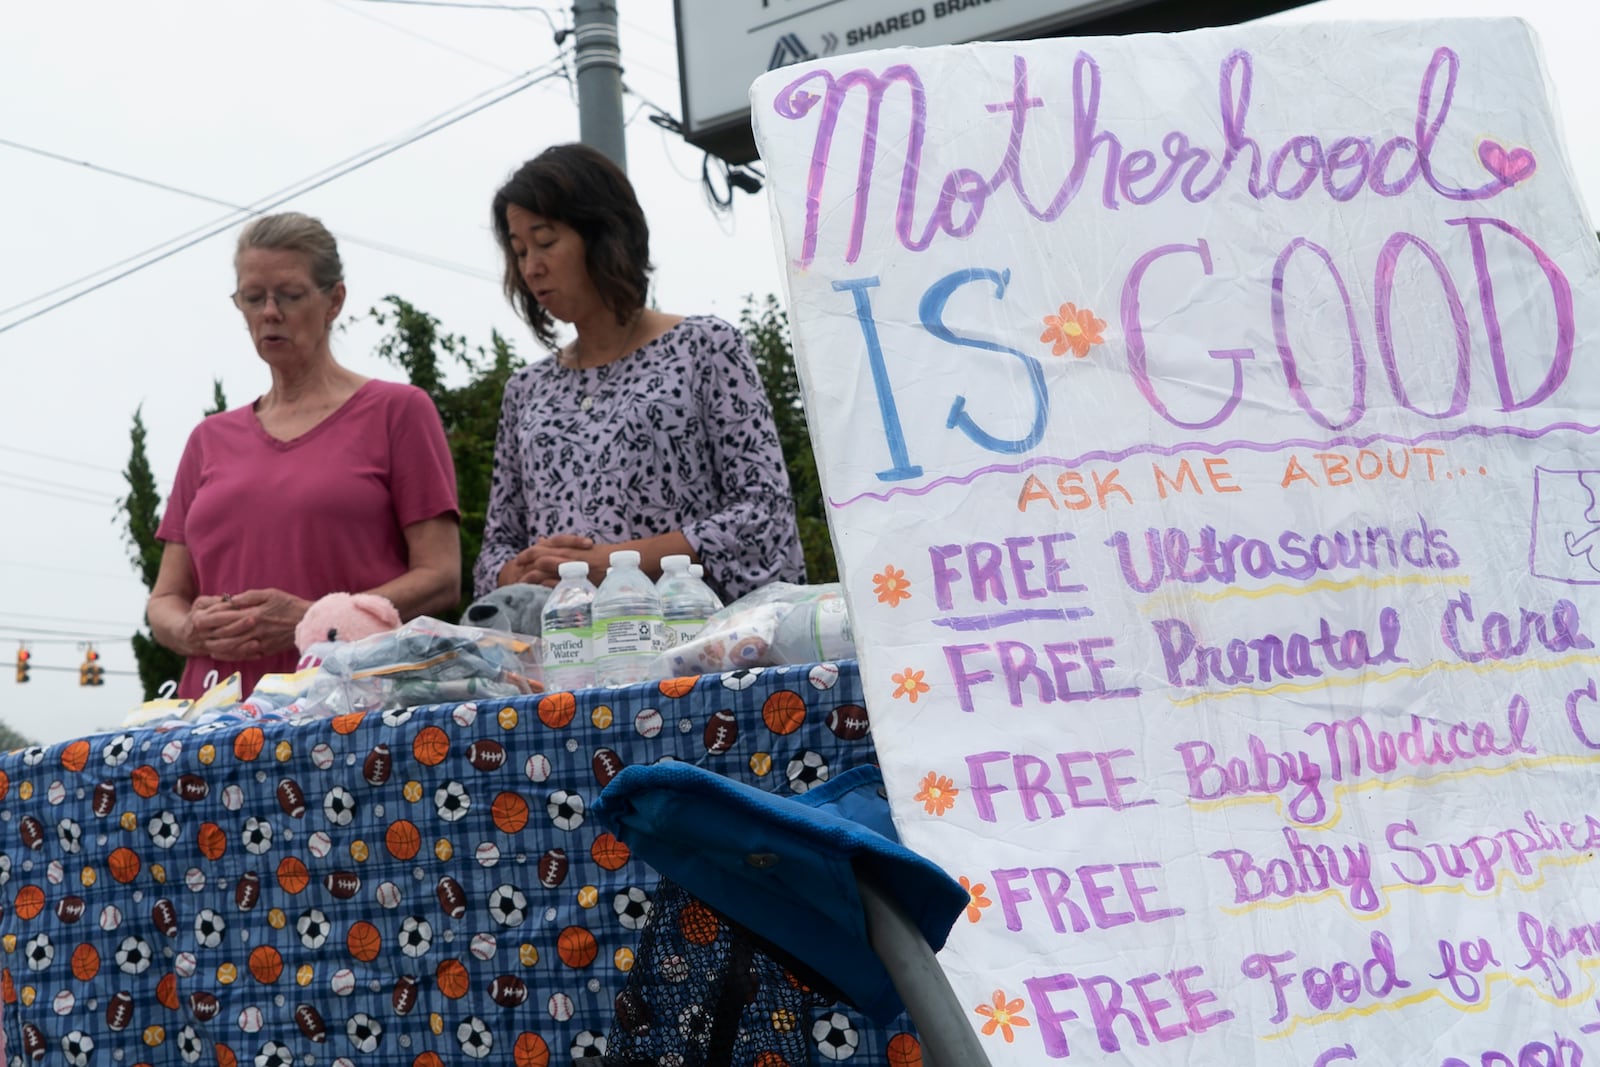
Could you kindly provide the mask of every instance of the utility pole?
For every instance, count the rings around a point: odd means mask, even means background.
[[[574,29],[581,140],[604,154],[626,172],[618,18],[615,0],[574,0]]]

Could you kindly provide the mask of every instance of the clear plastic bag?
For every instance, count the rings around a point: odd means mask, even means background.
[[[766,585],[716,612],[696,638],[667,650],[655,661],[652,677],[661,678],[722,672],[735,669],[854,658],[856,648],[840,584],[799,585],[779,582]]]
[[[452,624],[428,617],[418,617],[397,630],[353,642],[338,644],[329,650],[299,706],[299,713],[323,716],[479,699],[498,699],[542,691],[537,638]]]

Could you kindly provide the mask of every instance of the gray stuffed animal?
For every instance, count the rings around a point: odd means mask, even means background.
[[[530,636],[538,636],[541,632],[541,612],[551,590],[541,585],[518,583],[500,587],[469,605],[462,618],[462,624]]]

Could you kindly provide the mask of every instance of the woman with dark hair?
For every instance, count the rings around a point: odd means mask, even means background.
[[[474,571],[477,595],[511,583],[555,584],[560,562],[583,559],[598,584],[614,549],[637,549],[646,573],[658,577],[661,557],[685,553],[704,565],[706,578],[730,600],[773,580],[804,581],[804,567],[786,471],[770,407],[748,347],[738,330],[716,317],[672,315],[646,306],[649,270],[648,226],[626,175],[601,153],[578,143],[550,148],[519,168],[494,197],[491,223],[504,256],[506,296],[553,355],[520,371],[506,385],[483,546]],[[573,340],[557,345],[556,320],[573,327]]]

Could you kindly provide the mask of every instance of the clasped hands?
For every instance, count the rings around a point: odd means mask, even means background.
[[[521,552],[502,567],[498,579],[500,586],[519,583],[553,586],[559,581],[558,568],[562,562],[581,560],[589,566],[590,580],[597,585],[603,579],[612,552],[617,546],[596,544],[592,538],[574,534],[561,534],[541,539]]]
[[[267,588],[219,596],[208,595],[196,597],[187,616],[184,635],[188,653],[226,662],[248,661],[279,653],[294,647],[294,631],[311,602],[276,589]]]

